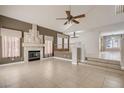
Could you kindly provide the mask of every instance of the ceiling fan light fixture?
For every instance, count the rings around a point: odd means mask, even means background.
[[[78,15],[76,16],[72,16],[71,13],[71,7],[70,5],[70,10],[65,11],[65,12],[67,16],[66,18],[58,18],[56,19],[63,20],[68,20],[63,24],[65,25],[75,23],[75,24],[79,24],[80,22],[75,19],[77,19],[85,17],[85,14]]]

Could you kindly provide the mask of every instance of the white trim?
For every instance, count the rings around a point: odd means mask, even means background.
[[[72,64],[78,65],[77,64],[79,63],[72,62]]]
[[[55,57],[53,58],[58,59],[67,61],[71,61],[73,60],[69,59],[59,57]]]
[[[20,62],[9,63],[5,64],[0,64],[0,67],[5,66],[7,66],[12,65],[25,63],[24,61],[20,61]]]
[[[72,59],[68,59],[59,57],[54,57],[56,56],[52,57],[53,58],[63,60],[68,61],[72,61]],[[81,63],[87,63],[87,61],[85,60],[80,60]],[[73,64],[73,63],[72,62],[72,64]],[[75,64],[75,63],[74,62],[74,64]]]
[[[43,61],[50,58],[55,58],[53,57],[45,57],[47,58],[42,58],[41,61]]]
[[[85,60],[80,60],[81,63],[87,63],[87,61]]]

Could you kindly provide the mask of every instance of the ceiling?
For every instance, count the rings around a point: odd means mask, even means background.
[[[81,30],[83,31],[89,29],[98,27],[106,25],[118,23],[124,21],[124,14],[119,15],[115,16],[115,7],[111,5],[100,5],[102,6],[94,5],[71,5],[72,15],[76,15],[84,13],[86,14],[86,17],[79,20],[80,22],[80,24],[65,25],[65,26],[63,25],[65,21],[61,20],[56,20],[56,18],[62,17],[66,17],[65,10],[68,10],[69,8],[69,6],[65,5],[29,5],[25,6],[13,5],[6,5],[2,6],[1,4],[0,9],[0,14],[13,18],[21,20],[27,22],[37,24],[44,27],[58,31],[62,32],[65,31],[77,31]]]

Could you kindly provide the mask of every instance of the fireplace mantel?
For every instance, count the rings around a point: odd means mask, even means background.
[[[29,62],[28,53],[30,51],[38,51],[36,50],[40,51],[40,60],[42,60],[43,56],[43,46],[45,46],[43,43],[43,36],[39,34],[39,31],[37,31],[37,25],[34,25],[33,23],[32,27],[33,28],[28,31],[30,32],[24,32],[24,41],[22,45],[23,48],[24,46],[24,62]]]
[[[45,45],[43,44],[39,44],[35,43],[37,44],[33,43],[23,43],[22,46],[25,47],[43,47]]]

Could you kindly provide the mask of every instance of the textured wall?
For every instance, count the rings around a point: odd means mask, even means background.
[[[0,27],[11,29],[18,30],[22,32],[23,33],[24,32],[28,32],[29,30],[30,28],[31,30],[32,24],[31,23],[27,23],[22,21],[7,17],[0,15]],[[10,59],[12,58],[2,58],[2,51],[1,40],[1,36],[0,39],[0,64],[7,63],[15,62],[23,60],[23,48],[21,43],[21,57],[17,58],[15,58],[15,60]],[[54,38],[54,44],[56,44],[57,38],[56,40],[57,34],[57,33],[61,33],[50,29],[49,29],[39,26],[38,25],[38,30],[40,34],[49,36],[53,36]],[[22,37],[21,41],[22,42],[23,42],[23,38]]]

